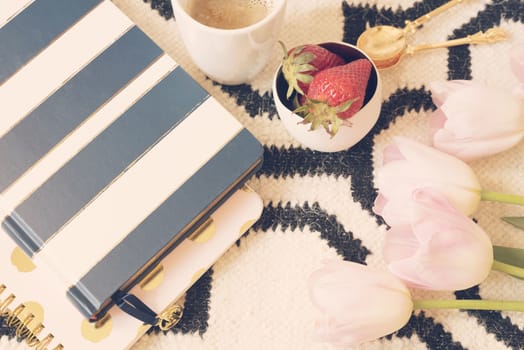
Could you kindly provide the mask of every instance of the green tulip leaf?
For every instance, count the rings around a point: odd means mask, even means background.
[[[524,249],[508,247],[499,246],[493,245],[494,261],[494,269],[503,272],[507,273],[511,275],[520,279],[524,279]]]
[[[524,217],[520,216],[522,217],[502,217],[501,219],[506,222],[520,229],[523,229],[524,231]]]

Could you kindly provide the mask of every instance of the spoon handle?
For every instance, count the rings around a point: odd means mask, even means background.
[[[474,34],[461,38],[451,40],[439,43],[431,44],[425,44],[414,46],[407,46],[404,53],[411,55],[417,52],[432,49],[439,48],[443,48],[462,45],[471,44],[476,44],[493,43],[507,39],[508,37],[507,33],[501,28],[492,28],[484,32],[480,31]]]
[[[407,20],[405,23],[404,32],[408,33],[412,33],[416,31],[420,26],[430,19],[436,16],[454,6],[464,1],[465,0],[451,0],[437,8],[422,16],[412,21]]]

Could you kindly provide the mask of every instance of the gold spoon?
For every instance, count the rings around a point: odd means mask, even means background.
[[[404,55],[412,55],[418,52],[431,49],[442,48],[470,44],[474,44],[493,43],[507,39],[507,34],[502,28],[492,28],[484,32],[480,31],[474,34],[465,37],[438,43],[417,45],[417,46],[406,45],[403,47],[399,47],[395,50],[388,51],[387,54],[379,56],[371,57],[378,69],[390,68],[398,63]]]
[[[456,5],[464,0],[451,0],[426,14],[412,21],[405,21],[405,28],[399,28],[387,25],[381,25],[368,28],[360,35],[357,41],[357,47],[364,51],[372,60],[389,58],[397,56],[401,52],[407,47],[406,38],[407,35],[414,32],[430,19]]]

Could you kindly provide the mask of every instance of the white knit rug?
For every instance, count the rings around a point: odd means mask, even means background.
[[[190,60],[179,38],[176,23],[173,19],[166,20],[161,13],[169,17],[169,6],[164,2],[155,0],[156,10],[141,0],[115,0],[116,4],[216,97],[265,145],[265,165],[250,184],[264,199],[265,209],[261,219],[236,246],[232,247],[188,293],[185,318],[173,332],[151,332],[142,338],[131,350],[192,349],[232,349],[310,350],[333,349],[330,345],[315,343],[310,337],[316,313],[308,299],[306,280],[325,258],[339,258],[384,267],[380,252],[381,240],[386,228],[370,210],[375,196],[373,170],[382,160],[382,150],[396,134],[429,143],[427,116],[434,107],[426,85],[433,80],[474,79],[496,87],[511,89],[517,82],[509,67],[509,49],[514,42],[524,42],[524,0],[468,0],[436,18],[414,35],[415,43],[444,41],[499,25],[510,33],[511,40],[503,43],[437,50],[406,58],[395,68],[382,73],[384,103],[379,122],[367,137],[348,151],[330,154],[318,153],[302,147],[287,134],[276,114],[270,93],[271,79],[281,57],[279,48],[275,47],[273,59],[252,84],[233,87],[220,86],[207,79]],[[407,325],[394,335],[362,345],[360,349],[524,349],[524,313],[441,311],[416,311]],[[281,38],[290,47],[300,44],[342,40],[353,44],[366,25],[385,23],[401,26],[404,20],[413,19],[442,4],[444,0],[288,0],[288,11]],[[493,190],[524,194],[524,143],[509,151],[472,164],[483,186]],[[494,244],[524,248],[524,233],[501,222],[498,217],[524,215],[524,208],[484,202],[474,217],[491,236]],[[417,297],[524,299],[524,282],[493,272],[486,282],[478,287],[455,293],[415,293]],[[26,347],[4,337],[0,341],[0,350],[23,349]]]

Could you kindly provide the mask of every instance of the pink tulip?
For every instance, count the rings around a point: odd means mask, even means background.
[[[484,157],[493,155],[511,148],[520,142],[524,136],[524,100],[512,93],[482,85],[472,81],[457,80],[453,81],[431,83],[430,88],[433,100],[438,108],[430,117],[430,125],[433,136],[433,146],[442,151],[453,155],[465,161],[469,161]],[[524,63],[520,62],[523,66],[519,67],[517,62],[514,66],[524,71]]]
[[[436,149],[406,138],[396,137],[393,144],[384,149],[384,165],[376,170],[375,182],[379,192],[375,201],[374,212],[383,217],[390,226],[410,222],[409,212],[405,210],[405,203],[411,202],[411,194],[416,188],[430,187],[434,188],[445,195],[452,204],[461,212],[466,215],[471,215],[476,211],[481,197],[481,187],[473,170],[464,162],[450,155]]]
[[[517,78],[521,84],[524,84],[524,43],[518,45],[514,45],[511,50],[511,54],[510,63],[513,73]]]
[[[406,204],[404,209],[411,212],[411,223],[390,227],[385,236],[383,254],[390,271],[403,280],[410,286],[419,288],[435,290],[459,290],[469,288],[482,282],[490,272],[493,261],[493,250],[491,242],[487,234],[476,224],[472,220],[456,210],[443,195],[433,189],[416,189],[412,194],[412,201]]]
[[[389,272],[377,269],[364,265],[345,261],[331,260],[326,262],[324,267],[314,272],[309,279],[309,286],[310,294],[313,304],[322,312],[323,317],[316,322],[315,338],[319,341],[328,342],[338,345],[352,346],[387,335],[401,328],[409,321],[413,308],[413,304],[409,290],[401,281]]]

